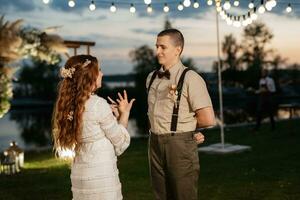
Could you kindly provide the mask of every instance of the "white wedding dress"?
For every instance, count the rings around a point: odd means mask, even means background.
[[[71,170],[71,177],[73,200],[122,200],[121,185],[119,179],[117,165],[117,156],[123,153],[129,145],[130,141],[130,137],[125,127],[119,124],[114,116],[110,107],[106,100],[95,95],[92,95],[87,101],[85,105],[85,110],[83,114],[82,146],[76,153]]]

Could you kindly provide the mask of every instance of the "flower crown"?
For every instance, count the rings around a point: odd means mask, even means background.
[[[76,70],[74,67],[68,68],[67,69],[64,67],[62,67],[60,71],[60,75],[64,78],[72,78],[74,73],[75,73],[75,69]],[[88,59],[86,59],[84,63],[82,65],[83,69],[84,68],[90,64],[92,62]]]

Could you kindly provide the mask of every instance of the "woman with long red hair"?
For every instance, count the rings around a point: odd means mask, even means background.
[[[72,164],[71,173],[72,192],[74,200],[83,200],[87,199],[100,200],[118,200],[122,199],[121,186],[118,175],[118,171],[116,163],[118,155],[122,154],[130,144],[130,137],[127,128],[129,115],[134,99],[129,102],[125,90],[122,96],[119,92],[117,102],[110,100],[114,105],[109,105],[106,100],[94,94],[94,90],[101,87],[102,78],[103,74],[99,68],[97,59],[89,55],[78,55],[68,59],[65,65],[60,71],[63,78],[59,84],[58,95],[53,115],[53,128],[54,150],[58,151],[70,149],[75,151],[75,156]]]

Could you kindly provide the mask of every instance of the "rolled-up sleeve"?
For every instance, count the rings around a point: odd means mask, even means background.
[[[195,111],[199,109],[212,106],[211,98],[210,97],[207,89],[206,84],[202,77],[200,75],[193,71],[190,71],[186,74],[185,81],[187,81],[188,98],[192,109]]]
[[[101,128],[104,132],[106,137],[110,140],[114,147],[116,155],[118,156],[122,154],[128,147],[130,143],[130,136],[127,130],[123,125],[119,124],[117,120],[113,114],[111,109],[108,103],[103,99],[101,103],[101,110],[98,112],[102,112],[102,116],[99,121],[100,126]]]

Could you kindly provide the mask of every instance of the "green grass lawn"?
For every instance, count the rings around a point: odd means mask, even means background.
[[[269,131],[269,124],[263,126],[261,131],[255,134],[251,131],[250,127],[242,127],[227,129],[225,133],[225,141],[229,143],[247,145],[252,147],[251,151],[238,154],[222,155],[209,155],[200,153],[200,165],[201,163],[199,190],[199,199],[208,200],[300,200],[300,147],[299,143],[300,139],[300,120],[288,121],[278,123],[276,131],[274,132]],[[20,174],[12,176],[0,175],[0,199],[36,199],[40,200],[45,199],[50,200],[71,199],[70,182],[69,174],[70,174],[69,162],[55,159],[51,151],[44,152],[27,152],[25,156],[25,167]],[[147,139],[133,139],[130,147],[119,159],[120,178],[123,186],[123,195],[125,200],[145,200],[152,199],[148,170],[147,149]],[[205,133],[206,137],[206,141],[203,146],[213,143],[219,142],[219,130],[212,130]]]

